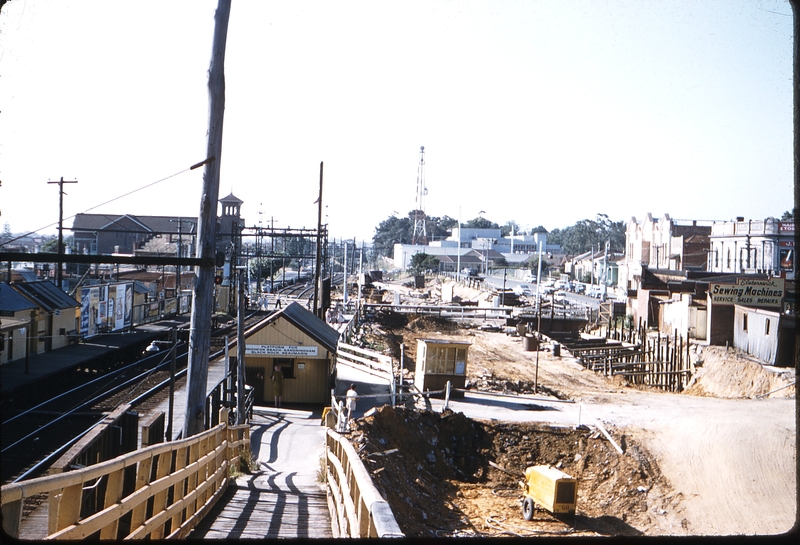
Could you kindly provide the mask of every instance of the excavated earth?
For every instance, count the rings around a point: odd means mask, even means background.
[[[408,537],[557,535],[564,534],[617,535],[641,535],[661,508],[664,497],[669,496],[668,484],[642,447],[631,440],[627,441],[626,455],[622,457],[600,433],[586,428],[553,427],[541,424],[493,423],[469,419],[460,413],[423,411],[385,406],[370,416],[359,420],[351,437],[382,496],[389,502],[400,526]],[[538,509],[532,521],[525,521],[521,514],[521,472],[530,465],[552,465],[579,480],[577,516],[555,516]]]
[[[410,406],[393,408],[385,406],[356,421],[350,436],[381,494],[388,501],[403,532],[409,537],[579,535],[715,535],[731,533],[780,533],[791,527],[794,511],[788,508],[767,525],[755,510],[748,522],[749,509],[727,506],[728,512],[707,507],[709,502],[725,505],[731,495],[724,482],[714,482],[686,472],[677,442],[720,427],[711,421],[730,408],[747,418],[750,408],[729,404],[762,397],[795,400],[794,369],[769,369],[745,354],[722,347],[691,346],[694,377],[681,395],[628,384],[621,376],[608,378],[585,369],[572,356],[554,357],[549,350],[523,352],[521,339],[497,324],[460,324],[441,318],[384,312],[360,328],[355,343],[400,358],[402,342],[405,378],[412,381],[418,338],[469,340],[468,388],[507,394],[533,394],[535,381],[537,395],[578,402],[606,415],[619,412],[618,419],[629,426],[605,426],[620,443],[625,455],[620,455],[597,427],[552,425],[541,422],[502,422],[474,419],[448,410],[442,413]],[[524,521],[521,512],[523,470],[530,465],[553,465],[579,480],[576,516],[555,516],[538,509],[532,521]],[[786,468],[796,466],[796,451],[784,445],[795,443],[795,427],[778,418],[769,431],[787,455],[774,469],[761,464],[768,482],[781,480],[782,494],[762,510],[769,513],[793,496],[795,480],[787,481]],[[704,464],[715,472],[730,454],[711,445],[688,468],[707,476],[709,470],[694,466]],[[671,441],[641,427],[641,421],[666,418],[681,423]],[[769,496],[768,484],[731,483],[738,489]],[[700,407],[689,400],[699,397],[717,397],[724,407]],[[754,456],[743,450],[735,463],[744,464]],[[756,419],[741,430],[763,426]],[[702,481],[704,493],[692,492]],[[476,295],[462,292],[464,301]]]

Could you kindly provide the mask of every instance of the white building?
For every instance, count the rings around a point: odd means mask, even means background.
[[[795,239],[795,221],[780,221],[770,217],[763,220],[745,220],[740,216],[734,221],[714,222],[711,227],[710,242],[710,251],[707,270],[713,272],[767,274],[784,277],[789,280],[794,280],[795,270]]]
[[[455,261],[460,254],[461,258],[479,255],[484,263],[493,261],[501,255],[510,263],[525,261],[529,256],[537,253],[540,241],[545,254],[558,254],[562,251],[559,245],[547,245],[547,233],[535,233],[531,235],[522,235],[516,234],[512,237],[501,237],[501,229],[485,229],[463,228],[454,227],[451,236],[443,240],[432,242],[428,245],[395,244],[393,258],[395,266],[402,269],[408,268],[412,255],[422,253],[442,258],[448,256]]]

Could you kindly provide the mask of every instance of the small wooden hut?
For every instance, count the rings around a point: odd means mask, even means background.
[[[464,341],[436,339],[418,339],[417,344],[415,379],[414,383],[417,389],[424,392],[426,390],[436,391],[445,389],[447,381],[451,382],[451,388],[464,388],[466,383],[468,350],[471,343]],[[451,392],[451,397],[463,397],[463,392]]]

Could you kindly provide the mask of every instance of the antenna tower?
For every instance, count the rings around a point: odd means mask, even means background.
[[[416,208],[414,214],[414,229],[412,237],[412,244],[427,245],[426,224],[426,217],[424,205],[424,198],[427,193],[427,189],[425,185],[424,174],[424,146],[420,146],[420,160],[418,168],[416,203]]]

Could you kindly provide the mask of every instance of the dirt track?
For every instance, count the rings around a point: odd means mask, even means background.
[[[792,527],[796,518],[796,452],[795,399],[719,399],[630,391],[601,397],[586,405],[594,416],[625,430],[642,442],[657,459],[663,473],[680,496],[674,506],[675,518],[688,520],[686,533],[703,535],[766,534],[785,533]]]

